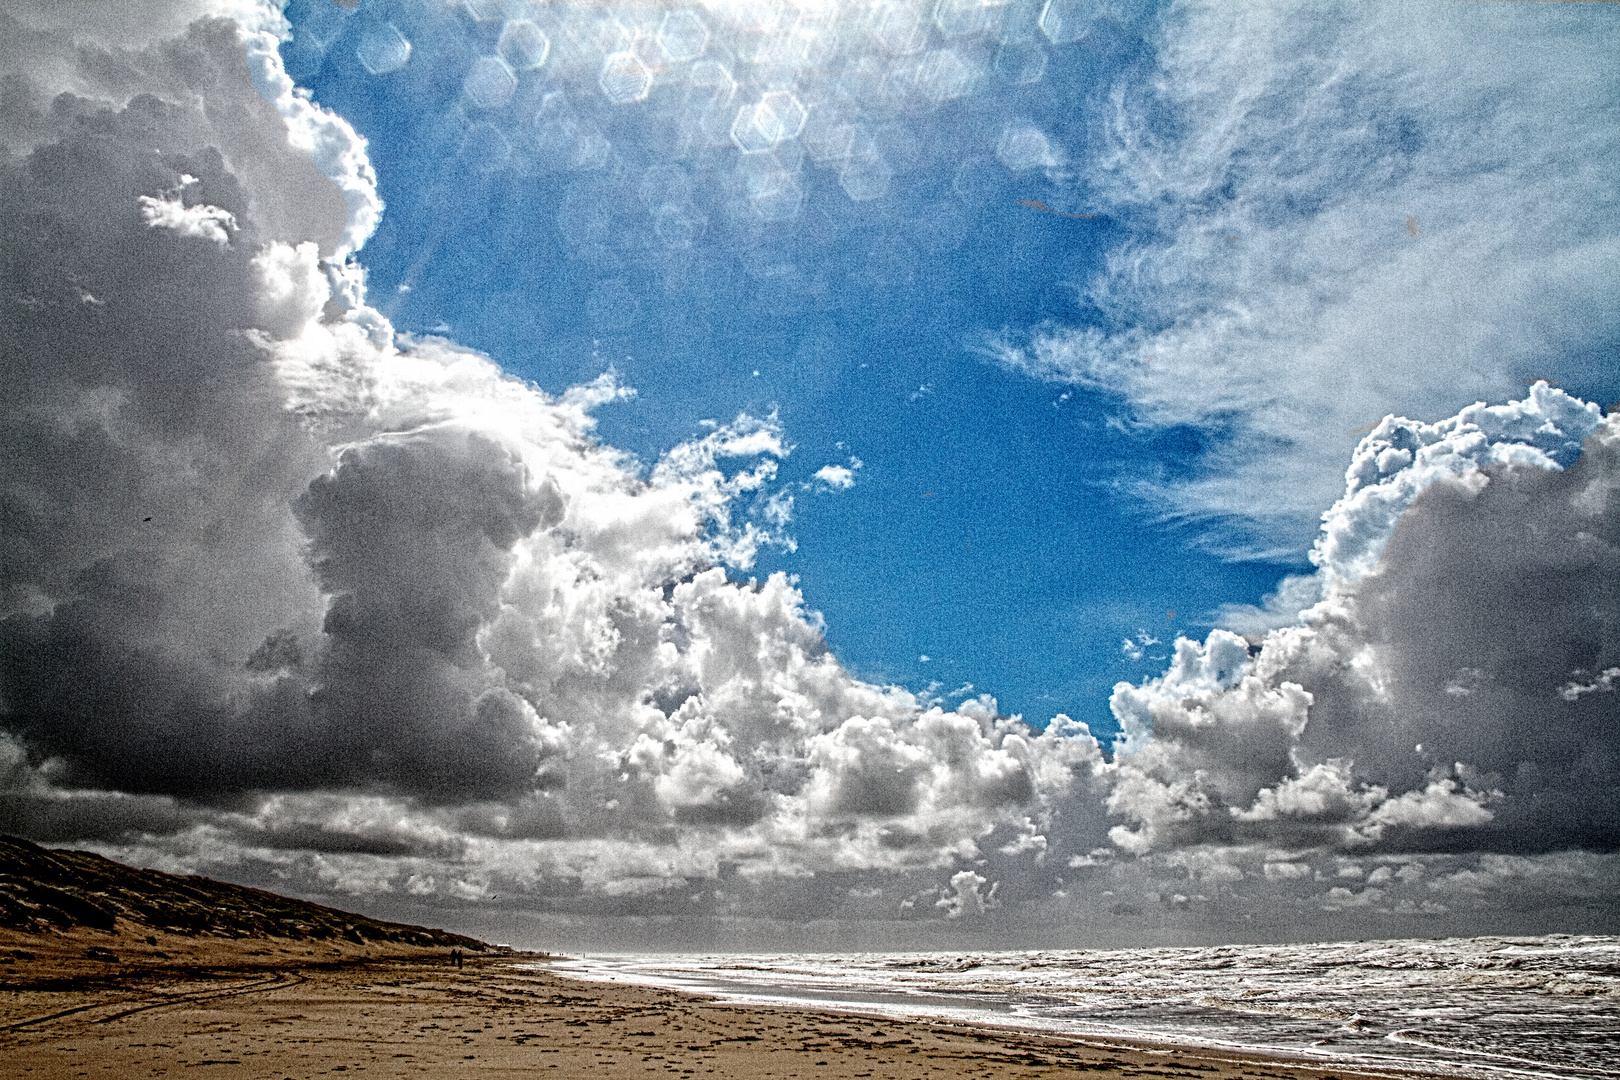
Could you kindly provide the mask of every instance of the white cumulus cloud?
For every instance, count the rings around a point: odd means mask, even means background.
[[[834,489],[848,489],[854,486],[855,482],[854,473],[849,467],[838,465],[826,465],[817,470],[814,476],[829,488]]]
[[[182,236],[207,240],[223,247],[229,244],[229,234],[237,229],[235,215],[221,208],[205,204],[186,205],[182,198],[183,189],[197,182],[195,177],[181,175],[179,189],[158,197],[140,196],[138,200],[141,207],[143,219],[149,227],[169,229]]]

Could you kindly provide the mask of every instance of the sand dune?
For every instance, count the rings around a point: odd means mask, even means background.
[[[47,849],[14,837],[0,836],[0,930],[36,935],[80,931],[107,931],[141,956],[139,941],[153,935],[166,941],[200,938],[263,938],[316,944],[391,945],[482,951],[487,946],[476,939],[429,928],[386,922],[261,890],[196,876],[177,875],[128,866],[89,852]]]

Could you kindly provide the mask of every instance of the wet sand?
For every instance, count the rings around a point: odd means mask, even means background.
[[[124,939],[99,946],[65,938],[45,949],[0,934],[0,1071],[8,1078],[226,1077],[298,1080],[342,1074],[460,1080],[514,1076],[688,1077],[787,1080],[1043,1077],[1074,1073],[1200,1080],[1328,1080],[1395,1073],[1346,1069],[1247,1055],[1048,1037],[1008,1030],[794,1009],[733,1006],[673,991],[570,980],[528,967],[545,958],[527,954],[470,958],[459,972],[440,951],[326,943]],[[116,960],[86,955],[97,947],[109,949]]]

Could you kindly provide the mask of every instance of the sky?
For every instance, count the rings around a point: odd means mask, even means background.
[[[1620,420],[1620,299],[1620,8],[1606,3],[1259,5],[718,0],[693,6],[421,0],[145,0],[130,4],[0,2],[4,396],[0,409],[0,830],[546,949],[1026,947],[1607,930],[1620,927]]]

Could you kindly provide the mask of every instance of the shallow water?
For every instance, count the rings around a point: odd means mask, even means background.
[[[1620,1077],[1620,937],[1554,935],[1534,938],[1487,938],[1191,948],[961,953],[592,956],[557,962],[551,970],[583,979],[651,984],[699,991],[737,1002],[793,1004],[1016,1025],[1040,1030],[1286,1052],[1342,1065],[1405,1067],[1473,1076]]]

